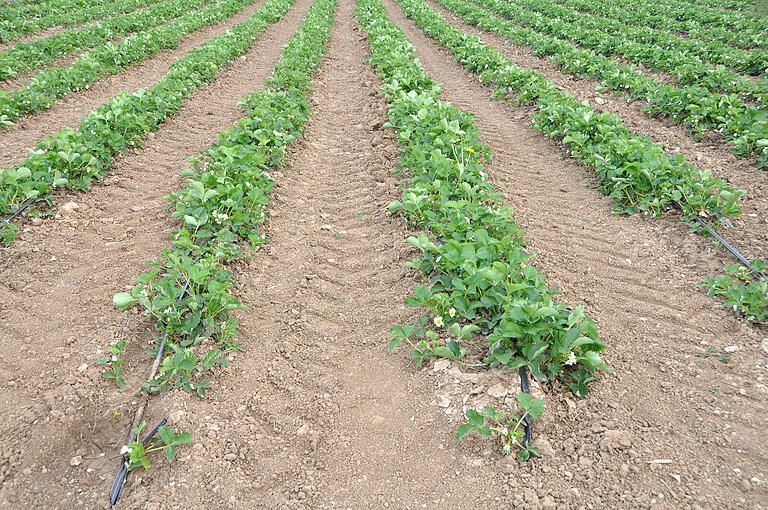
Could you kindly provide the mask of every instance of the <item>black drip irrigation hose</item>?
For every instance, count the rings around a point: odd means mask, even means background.
[[[36,201],[36,197],[31,197],[24,202],[16,211],[6,218],[0,224],[7,224],[9,223],[18,216],[32,204]]]
[[[128,472],[130,465],[130,461],[127,454],[123,454],[120,467],[116,475],[109,493],[111,505],[115,505],[122,493],[122,490],[126,482]],[[146,396],[137,411],[130,433],[128,443],[129,444],[135,441],[137,436],[136,431],[141,423],[148,399]],[[165,348],[169,335],[167,332],[162,339],[153,363],[148,380],[150,381],[154,378],[164,353]],[[141,441],[146,445],[161,426],[168,421],[162,418],[161,422]],[[178,303],[183,299],[189,289],[190,279],[188,278],[183,289],[177,300]]]
[[[524,444],[525,448],[529,448],[532,441],[532,436],[531,417],[526,411],[524,418]],[[519,372],[522,392],[530,395],[530,385],[526,368],[524,367],[520,367]]]

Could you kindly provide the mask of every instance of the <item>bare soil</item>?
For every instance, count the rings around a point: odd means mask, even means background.
[[[530,128],[530,108],[488,99],[491,93],[416,28],[391,0],[386,2],[390,14],[416,46],[421,63],[444,87],[443,98],[472,113],[495,157],[487,172],[514,208],[538,267],[570,306],[585,305],[609,347],[604,356],[615,372],[593,383],[587,399],[576,399],[533,384],[534,395],[547,400],[545,415],[534,426],[534,437],[545,457],[523,465],[501,455],[497,444],[480,437],[457,442],[454,435],[466,408],[489,404],[511,411],[519,384],[515,373],[471,370],[440,361],[419,369],[386,348],[390,326],[414,321],[420,312],[402,305],[419,278],[403,264],[415,255],[402,220],[387,213],[387,203],[400,197],[394,132],[381,129],[387,114],[378,80],[367,63],[368,45],[355,23],[352,0],[341,0],[325,63],[314,78],[313,113],[286,166],[271,172],[278,182],[270,203],[269,243],[231,268],[238,282],[237,295],[248,307],[238,312],[242,350],[216,375],[206,400],[179,392],[151,400],[145,419],[154,425],[161,417],[195,437],[171,466],[158,458],[150,471],[131,473],[118,508],[412,509],[763,508],[768,500],[765,432],[768,358],[761,345],[765,332],[741,322],[695,287],[702,274],[721,264],[723,256],[673,217],[649,219],[611,215],[612,201],[596,191],[591,171],[561,156],[561,147]],[[145,145],[121,158],[109,176],[89,193],[58,195],[54,208],[75,200],[80,208],[34,225],[25,223],[18,242],[0,252],[0,409],[0,508],[108,508],[108,491],[138,402],[130,393],[143,382],[150,360],[151,324],[138,314],[119,314],[110,302],[169,242],[174,224],[162,196],[181,187],[185,158],[209,147],[218,132],[243,115],[236,103],[246,93],[261,86],[312,1],[299,0],[285,18],[268,29],[251,51],[199,91]],[[101,378],[94,361],[117,339],[129,338],[123,391]],[[697,356],[711,347],[735,346],[730,363]]]

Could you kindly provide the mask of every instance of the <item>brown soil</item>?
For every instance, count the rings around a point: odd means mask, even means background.
[[[766,359],[758,331],[739,321],[694,286],[702,273],[720,261],[675,218],[614,217],[611,200],[586,187],[595,183],[586,169],[560,156],[561,148],[530,128],[529,108],[488,100],[490,93],[415,27],[390,0],[389,12],[417,47],[420,60],[431,75],[444,84],[444,98],[473,113],[495,160],[487,170],[515,211],[541,271],[562,290],[564,303],[586,306],[609,347],[604,356],[615,372],[592,384],[592,393],[584,400],[532,388],[549,406],[533,431],[545,458],[522,465],[500,455],[497,444],[479,437],[456,442],[454,432],[466,407],[490,404],[511,411],[519,383],[513,373],[463,370],[444,362],[419,369],[386,348],[390,326],[413,321],[420,313],[401,304],[418,280],[403,264],[414,256],[403,221],[386,213],[389,201],[399,198],[395,133],[379,128],[386,118],[377,78],[366,64],[368,46],[354,23],[352,0],[341,0],[325,64],[314,79],[313,114],[285,167],[272,172],[278,183],[270,204],[270,243],[233,267],[244,308],[238,314],[243,351],[216,375],[206,400],[179,392],[152,399],[145,418],[152,423],[165,416],[173,427],[191,432],[195,439],[171,466],[158,458],[150,471],[131,473],[119,508],[267,508],[272,509],[405,508],[758,508],[766,501],[765,386]],[[242,115],[235,102],[270,74],[280,51],[312,2],[300,0],[286,18],[268,29],[251,51],[196,94],[144,147],[123,157],[103,184],[86,194],[58,195],[55,207],[74,199],[81,209],[27,228],[15,245],[0,252],[0,341],[0,380],[5,391],[0,403],[0,433],[8,445],[0,452],[0,508],[107,508],[107,494],[138,400],[130,397],[149,367],[150,323],[137,314],[118,314],[110,300],[168,245],[174,224],[161,197],[183,185],[184,158],[208,147],[218,132]],[[103,379],[94,363],[113,341],[129,338],[123,391]],[[736,346],[731,363],[696,356],[710,347]],[[499,384],[509,393],[501,396],[488,389]]]
[[[23,117],[13,126],[2,131],[3,143],[0,149],[0,168],[11,166],[26,157],[26,150],[33,147],[36,142],[66,126],[77,128],[82,118],[83,112],[87,113],[98,108],[112,97],[123,91],[132,93],[140,89],[153,86],[166,72],[175,59],[184,57],[186,52],[222,34],[232,26],[246,20],[266,2],[258,0],[225,21],[193,33],[187,38],[181,41],[178,47],[172,50],[163,50],[150,58],[128,67],[118,75],[112,75],[91,84],[88,89],[70,93],[47,110]]]
[[[625,98],[610,92],[599,93],[595,91],[596,82],[562,73],[552,61],[533,56],[527,46],[515,46],[505,39],[467,24],[433,0],[426,0],[429,5],[443,16],[447,22],[457,26],[466,32],[479,36],[487,43],[496,47],[509,59],[521,67],[536,70],[560,88],[572,92],[578,101],[589,101],[590,105],[598,111],[605,111],[618,115],[630,131],[647,135],[655,142],[661,143],[667,152],[684,154],[693,164],[702,169],[711,169],[715,177],[720,177],[733,186],[747,191],[747,195],[742,199],[742,215],[733,220],[734,229],[722,229],[722,234],[750,259],[768,254],[768,201],[764,198],[768,192],[768,173],[753,167],[752,159],[738,158],[720,136],[710,132],[706,133],[700,142],[696,142],[687,132],[685,128],[669,119],[651,118],[642,111],[643,101],[628,103]],[[701,247],[706,250],[709,244],[705,241]]]

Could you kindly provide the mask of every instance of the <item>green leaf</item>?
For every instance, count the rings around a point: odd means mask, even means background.
[[[129,308],[137,300],[129,293],[125,292],[121,292],[114,295],[113,298],[113,302],[119,311],[123,312]]]

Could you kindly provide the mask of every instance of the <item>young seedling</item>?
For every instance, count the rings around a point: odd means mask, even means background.
[[[532,398],[528,393],[518,393],[516,397],[517,402],[524,411],[519,417],[498,412],[491,406],[485,406],[482,412],[474,409],[468,409],[465,414],[469,422],[461,425],[456,432],[457,439],[461,439],[474,432],[486,436],[497,436],[503,445],[502,450],[503,455],[510,455],[514,447],[518,447],[517,456],[517,461],[522,462],[529,460],[531,456],[542,457],[539,448],[521,441],[524,436],[524,423],[527,415],[536,420],[542,415],[545,404],[543,400]]]
[[[126,345],[126,340],[121,340],[121,341],[112,346],[110,346],[108,350],[111,355],[97,359],[97,366],[106,366],[106,370],[102,373],[102,377],[106,379],[110,379],[114,380],[118,388],[122,388],[124,385],[123,373],[121,367],[123,360],[121,356],[125,349]]]

